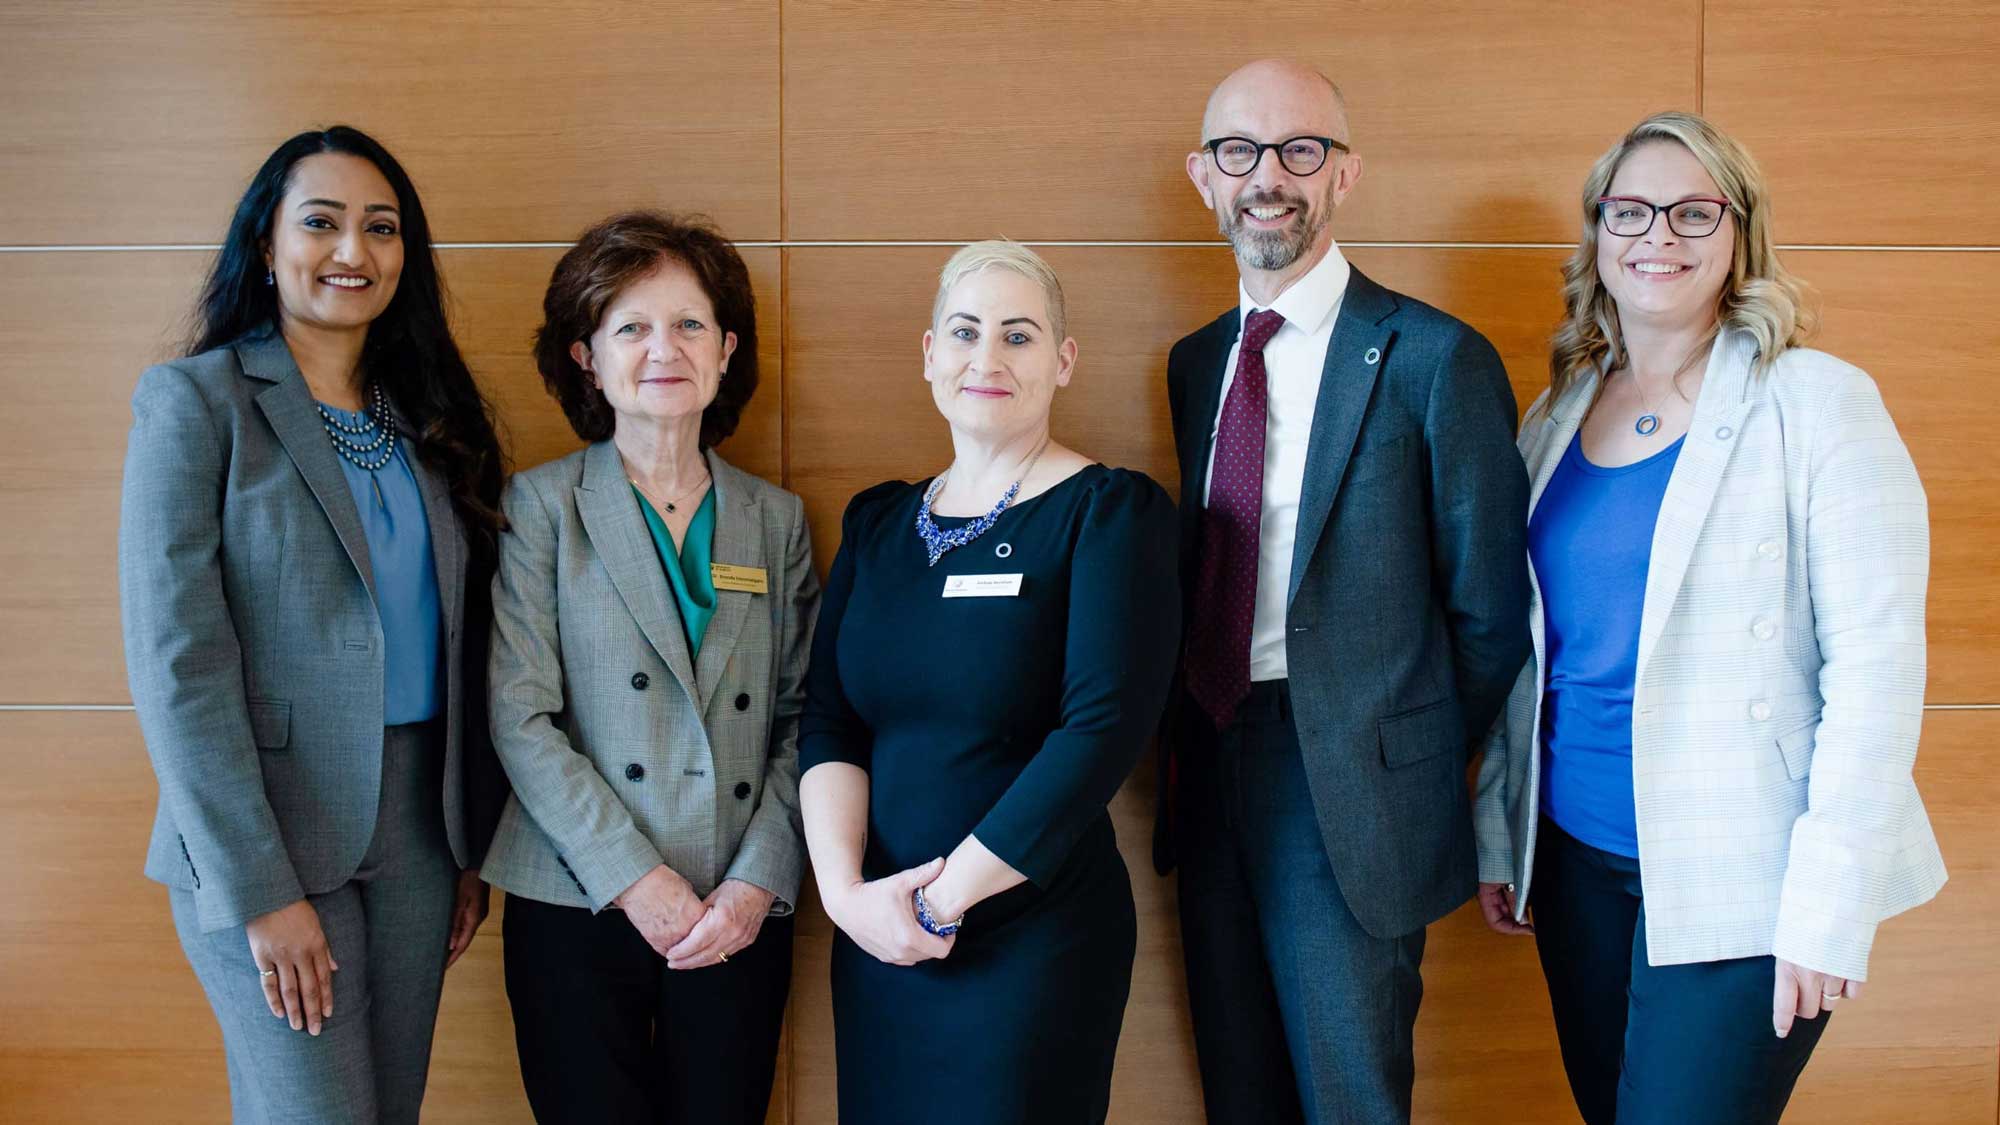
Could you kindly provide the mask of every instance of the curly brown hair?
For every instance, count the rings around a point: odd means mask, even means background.
[[[758,383],[758,350],[754,295],[747,268],[734,247],[706,216],[639,210],[614,215],[589,228],[555,266],[543,302],[544,319],[535,336],[536,363],[549,393],[557,401],[578,437],[587,442],[605,441],[613,433],[614,415],[605,397],[571,355],[572,344],[586,340],[596,330],[607,306],[628,286],[648,276],[665,261],[678,261],[692,272],[713,305],[719,330],[736,335],[737,345],[713,401],[703,411],[699,441],[704,450],[733,435]]]

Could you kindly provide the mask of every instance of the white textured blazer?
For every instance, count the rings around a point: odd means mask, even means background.
[[[1946,879],[1941,855],[1912,777],[1926,683],[1925,608],[1929,549],[1926,499],[1916,471],[1873,382],[1863,371],[1816,350],[1788,349],[1765,376],[1753,376],[1754,342],[1733,329],[1717,340],[1656,524],[1641,619],[1633,700],[1633,777],[1649,962],[1662,965],[1771,954],[1814,970],[1865,980],[1871,940],[1880,921],[1933,898]],[[1481,882],[1514,883],[1522,917],[1530,901],[1537,826],[1545,627],[1538,580],[1530,604],[1533,651],[1487,744],[1475,806]],[[1529,412],[1518,441],[1532,481],[1531,513],[1596,394],[1600,378],[1591,374],[1550,405],[1547,392]]]

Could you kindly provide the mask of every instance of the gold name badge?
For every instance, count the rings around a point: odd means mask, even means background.
[[[718,590],[724,590],[764,594],[768,593],[768,577],[766,569],[720,563],[712,563],[710,568],[712,585]]]

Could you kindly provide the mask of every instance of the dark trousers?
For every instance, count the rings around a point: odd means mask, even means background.
[[[512,1010],[524,1087],[538,1123],[696,1125],[762,1125],[770,1099],[779,1037],[791,971],[793,920],[767,917],[755,942],[722,964],[691,970],[670,970],[620,910],[609,909],[594,915],[587,910],[507,896],[503,930],[506,987]]]
[[[1388,939],[1371,936],[1357,923],[1338,886],[1324,848],[1283,681],[1255,684],[1236,721],[1210,741],[1191,739],[1181,755],[1178,826],[1181,922],[1198,1059],[1208,1120],[1214,1125],[1263,1125],[1407,1122],[1413,1079],[1412,1031],[1423,987],[1419,973],[1425,931]]]
[[[1590,1125],[1767,1125],[1778,1122],[1793,1089],[1829,1019],[1796,1020],[1787,1039],[1776,1038],[1771,1017],[1775,964],[1772,956],[1650,967],[1638,861],[1582,844],[1544,817],[1539,825],[1532,898],[1537,947],[1549,989],[1565,1068],[1582,1117]]]

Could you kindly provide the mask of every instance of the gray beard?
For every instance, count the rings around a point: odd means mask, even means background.
[[[1324,200],[1308,220],[1287,230],[1266,232],[1251,229],[1234,217],[1234,212],[1217,215],[1219,232],[1228,240],[1237,259],[1244,267],[1268,271],[1285,269],[1295,263],[1324,230],[1330,220],[1332,209],[1329,201]]]
[[[1279,270],[1289,267],[1299,258],[1310,241],[1305,235],[1305,227],[1299,227],[1299,237],[1288,237],[1286,232],[1250,231],[1237,227],[1223,231],[1228,237],[1234,253],[1242,265],[1254,269],[1268,271]]]

